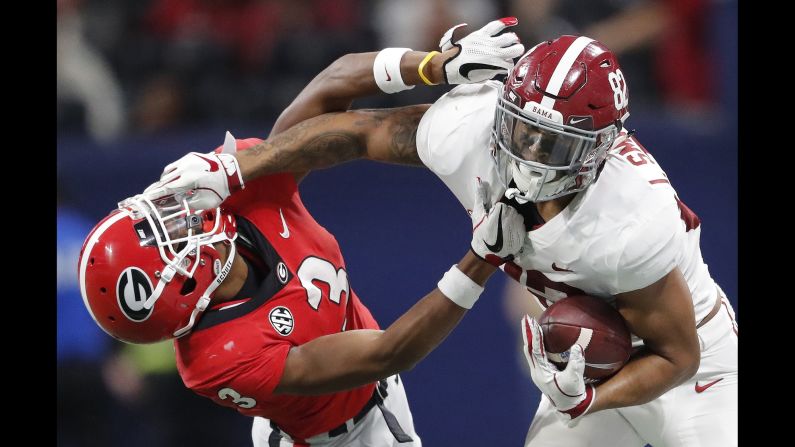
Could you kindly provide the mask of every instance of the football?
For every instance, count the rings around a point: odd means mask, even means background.
[[[567,366],[570,347],[577,343],[583,347],[586,364],[584,375],[588,383],[599,381],[617,372],[629,359],[631,352],[631,341],[629,329],[619,312],[602,299],[590,296],[581,295],[568,297],[554,303],[542,313],[539,322],[542,329],[547,358],[561,370]]]

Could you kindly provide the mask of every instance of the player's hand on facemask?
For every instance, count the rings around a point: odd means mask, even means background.
[[[524,224],[524,219],[513,207],[501,202],[491,205],[488,183],[476,179],[473,185],[475,201],[472,212],[473,234],[471,249],[478,256],[496,267],[515,258],[522,250],[527,233]]]
[[[217,207],[228,197],[233,193],[244,188],[244,184],[237,159],[230,153],[204,153],[191,152],[178,160],[166,166],[159,181],[146,188],[143,195],[151,200],[176,194],[184,195],[192,209],[209,209]],[[228,132],[225,146],[236,143],[234,139]]]
[[[515,33],[507,33],[496,35],[506,28],[518,24],[518,20],[514,17],[506,17],[501,19],[490,22],[480,29],[471,33],[453,43],[453,35],[456,29],[468,25],[464,23],[450,28],[442,37],[439,44],[443,52],[458,46],[459,52],[444,63],[443,70],[446,84],[466,84],[486,81],[500,74],[506,74],[513,66],[513,59],[523,55],[524,47]]]
[[[584,378],[585,361],[581,345],[576,344],[571,347],[567,367],[562,371],[558,370],[556,366],[548,361],[543,343],[543,330],[535,319],[527,315],[522,320],[522,333],[524,341],[524,353],[531,371],[531,376],[534,383],[550,400],[557,410],[556,414],[566,424],[570,427],[576,426],[589,409],[595,397],[595,388],[592,384],[585,385]]]

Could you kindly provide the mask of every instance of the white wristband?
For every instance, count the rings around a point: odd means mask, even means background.
[[[374,78],[379,88],[386,93],[391,94],[406,90],[412,89],[415,87],[406,85],[402,79],[400,71],[400,64],[403,54],[412,50],[409,48],[385,48],[378,53],[374,61],[373,68],[373,72]]]
[[[438,289],[449,299],[459,306],[470,310],[485,288],[480,286],[458,269],[454,264],[437,284]]]

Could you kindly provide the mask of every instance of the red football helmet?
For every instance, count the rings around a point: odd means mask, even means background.
[[[495,145],[493,153],[500,177],[507,189],[512,179],[516,186],[508,192],[526,201],[536,202],[549,200],[584,189],[592,183],[599,167],[623,126],[623,121],[629,116],[627,85],[615,55],[602,44],[590,38],[565,35],[536,45],[521,58],[509,74],[498,102],[492,134]]]
[[[207,308],[212,294],[229,272],[235,255],[236,222],[233,215],[222,212],[220,208],[209,210],[190,210],[186,201],[168,197],[153,202],[139,195],[120,202],[118,208],[96,225],[89,234],[81,251],[78,266],[78,278],[84,303],[97,324],[107,333],[122,341],[132,343],[152,343],[184,335],[190,331],[199,315]],[[222,267],[219,252],[212,244],[222,242],[230,245],[229,256]]]

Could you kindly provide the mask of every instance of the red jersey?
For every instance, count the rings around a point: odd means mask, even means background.
[[[373,394],[375,383],[347,391],[317,396],[274,395],[273,390],[279,384],[289,349],[324,335],[355,329],[379,329],[378,324],[350,287],[343,258],[335,238],[314,220],[302,203],[292,174],[277,174],[253,180],[223,203],[223,208],[237,216],[239,234],[235,245],[249,265],[249,277],[260,276],[253,293],[207,310],[190,334],[175,341],[177,367],[185,385],[195,392],[249,416],[260,416],[271,420],[292,437],[306,438],[331,430],[357,414]],[[260,143],[259,139],[238,140],[238,151]],[[252,267],[257,269],[257,275],[253,275]]]

